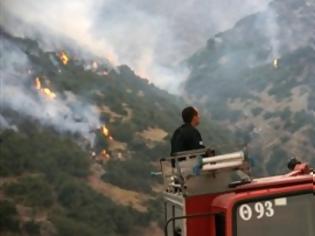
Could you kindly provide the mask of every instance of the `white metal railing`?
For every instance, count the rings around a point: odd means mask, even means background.
[[[169,192],[177,192],[180,188],[180,192],[191,191],[199,191],[204,186],[214,191],[219,185],[220,189],[222,185],[228,185],[230,182],[225,183],[224,180],[229,181],[229,176],[243,164],[245,159],[245,153],[242,151],[209,157],[202,156],[206,153],[207,149],[198,149],[200,150],[195,150],[178,153],[174,156],[161,159],[161,170],[162,170],[165,187]],[[196,174],[196,169],[198,170]]]
[[[245,155],[243,151],[241,151],[239,152],[232,153],[211,157],[207,157],[202,159],[202,170],[204,171],[217,170],[221,169],[237,167],[241,166],[243,162],[245,159]]]

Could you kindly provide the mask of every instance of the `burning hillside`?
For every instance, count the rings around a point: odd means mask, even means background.
[[[69,61],[69,57],[65,51],[62,51],[57,54],[61,62],[65,65],[67,65]]]
[[[35,84],[34,84],[36,89],[40,92],[40,94],[50,99],[52,99],[56,98],[56,94],[50,90],[50,89],[46,87],[42,87],[42,84],[39,77],[36,77],[35,80]]]

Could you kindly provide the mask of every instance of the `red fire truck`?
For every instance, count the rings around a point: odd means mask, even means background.
[[[266,178],[252,179],[245,174],[240,169],[246,159],[243,151],[210,157],[199,157],[206,151],[202,149],[194,151],[178,153],[176,156],[162,159],[161,166],[165,188],[164,195],[165,225],[165,236],[315,236],[315,189],[314,185],[315,179],[314,172],[305,164],[297,163],[288,174]]]

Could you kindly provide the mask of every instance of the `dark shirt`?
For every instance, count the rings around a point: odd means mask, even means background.
[[[198,130],[190,124],[183,124],[183,125],[176,129],[171,139],[171,155],[173,156],[175,153],[183,151],[198,149],[205,148],[200,134]]]

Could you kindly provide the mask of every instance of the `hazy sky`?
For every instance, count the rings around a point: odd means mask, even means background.
[[[79,46],[96,55],[109,59],[114,65],[127,64],[141,76],[147,78],[159,86],[173,92],[178,92],[179,84],[186,79],[188,71],[184,68],[174,68],[174,66],[200,48],[204,46],[207,40],[216,33],[232,27],[237,20],[247,15],[262,10],[270,0],[185,0],[150,0],[57,0],[1,0],[0,24],[8,31],[18,36],[25,36],[40,39],[47,50],[69,47],[69,40],[75,41]]]

